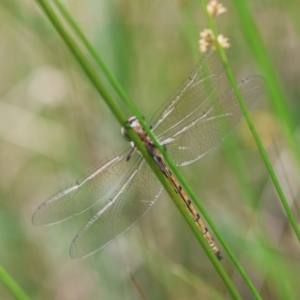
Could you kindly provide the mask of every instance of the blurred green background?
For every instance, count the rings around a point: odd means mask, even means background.
[[[226,288],[187,225],[165,192],[146,216],[127,232],[113,241],[102,250],[85,259],[73,260],[69,257],[68,250],[73,237],[89,217],[87,213],[51,227],[37,228],[31,224],[32,214],[41,202],[74,180],[103,158],[127,143],[121,138],[119,125],[86,77],[82,70],[35,1],[31,0],[16,1],[2,0],[0,4],[0,191],[0,263],[32,299],[141,299],[128,274],[128,267],[148,299],[231,299]],[[300,299],[299,275],[299,243],[287,219],[246,124],[243,120],[220,146],[195,163],[180,169],[264,299]],[[201,56],[198,48],[199,32],[208,26],[199,1],[92,1],[65,0],[64,3],[108,66],[148,121],[163,102],[185,78]],[[300,84],[299,41],[300,28],[297,18],[300,14],[300,2],[279,1],[251,1],[250,8],[286,96],[285,100],[291,112],[290,118],[298,125]],[[252,111],[252,117],[291,207],[299,220],[299,177],[275,116],[269,107],[272,100],[264,94]],[[216,19],[219,33],[234,37],[236,44],[235,56],[231,65],[238,81],[252,74],[262,74],[251,54],[236,14],[235,1],[223,1],[229,12]],[[244,299],[254,299],[226,255],[222,264]],[[0,283],[0,299],[14,299],[7,289]],[[115,92],[107,85],[114,97]]]

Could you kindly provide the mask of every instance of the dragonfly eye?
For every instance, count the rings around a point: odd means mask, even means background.
[[[128,121],[131,127],[133,128],[137,126],[138,124],[139,126],[139,122],[137,118],[138,117],[133,116],[129,118]]]

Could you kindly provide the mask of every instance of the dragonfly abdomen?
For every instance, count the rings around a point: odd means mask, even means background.
[[[169,170],[166,165],[160,157],[160,165],[163,166],[163,173],[174,188],[175,192],[179,195],[185,205],[193,218],[193,219],[198,226],[200,230],[218,259],[218,260],[222,260],[222,256],[212,237],[204,223],[201,218],[199,213],[197,211],[189,198],[185,192],[172,174]]]
[[[144,143],[148,150],[151,155],[161,171],[172,185],[176,193],[178,194],[190,213],[193,219],[197,225],[213,251],[219,260],[223,259],[222,258],[221,254],[214,241],[207,228],[203,222],[199,214],[193,205],[191,201],[185,192],[170,171],[166,165],[160,153],[153,144],[151,140],[142,127],[138,121],[137,117],[131,117],[129,120],[131,126],[139,136]],[[136,149],[135,146],[132,150],[132,154]],[[130,155],[127,160],[131,157],[131,153]]]

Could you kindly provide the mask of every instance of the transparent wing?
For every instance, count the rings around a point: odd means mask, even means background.
[[[169,136],[162,143],[167,145],[167,150],[171,157],[177,165],[186,165],[198,159],[208,152],[212,148],[218,144],[239,122],[243,115],[233,89],[228,89],[209,105],[202,104],[200,109],[182,122],[168,131]],[[264,85],[264,78],[260,76],[251,76],[238,83],[239,90],[248,109],[253,105],[261,93]]]
[[[193,112],[206,103],[214,92],[218,81],[224,73],[224,70],[222,62],[216,50],[210,50],[204,54],[204,55],[182,85],[181,85],[156,113],[150,122],[157,136],[160,136],[162,140],[171,135],[168,132],[172,129],[174,125],[179,124],[189,117]],[[230,37],[229,40],[231,47],[225,50],[228,60],[232,58],[234,50],[234,40]]]
[[[84,226],[81,229],[75,237],[71,245],[70,254],[72,258],[78,258],[86,256],[95,252],[102,248],[114,238],[125,231],[147,212],[161,193],[162,187],[154,173],[142,157],[139,154],[139,159],[128,173],[127,175],[110,197],[103,208]]]
[[[124,177],[127,169],[133,164],[134,164],[137,158],[126,161],[126,157],[131,150],[131,148],[126,150],[123,148],[104,159],[95,167],[69,186],[55,194],[38,207],[33,216],[32,221],[34,225],[50,225],[65,220],[72,216],[80,213],[86,210],[92,206],[105,196],[106,193],[120,180]]]

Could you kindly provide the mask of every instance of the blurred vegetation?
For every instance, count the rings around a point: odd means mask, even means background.
[[[35,1],[28,0],[18,1],[2,0],[0,4],[0,67],[2,71],[0,75],[0,164],[1,168],[0,185],[0,263],[29,296],[34,299],[141,299],[128,274],[128,267],[148,299],[230,299],[229,294],[180,214],[164,192],[148,214],[131,229],[97,253],[85,259],[73,260],[69,257],[68,250],[72,238],[91,214],[90,212],[51,227],[37,228],[32,225],[31,216],[38,205],[48,197],[75,179],[100,160],[126,142],[120,137],[119,126],[106,106],[95,100],[99,97],[79,66]],[[266,171],[246,124],[242,122],[220,146],[200,160],[181,170],[260,293],[263,299],[299,299],[300,289],[298,282],[299,258],[299,244]],[[117,79],[148,121],[163,102],[185,78],[201,56],[198,49],[199,32],[208,26],[199,1],[89,1],[65,0],[64,3]],[[300,29],[297,18],[300,12],[300,3],[289,1],[251,1],[250,9],[279,80],[297,138],[300,87],[298,83],[300,75],[299,54]],[[272,100],[265,93],[252,111],[252,117],[295,216],[299,221],[299,179],[295,159],[286,143],[277,114],[272,109]],[[221,33],[234,37],[236,44],[235,59],[230,63],[238,80],[253,74],[263,74],[249,47],[243,28],[243,21],[238,14],[235,1],[225,1],[228,12],[218,18],[217,25]],[[241,295],[242,299],[254,298],[226,255],[222,263]],[[1,299],[14,299],[6,287],[0,284]],[[113,90],[107,85],[111,93],[128,112]]]

